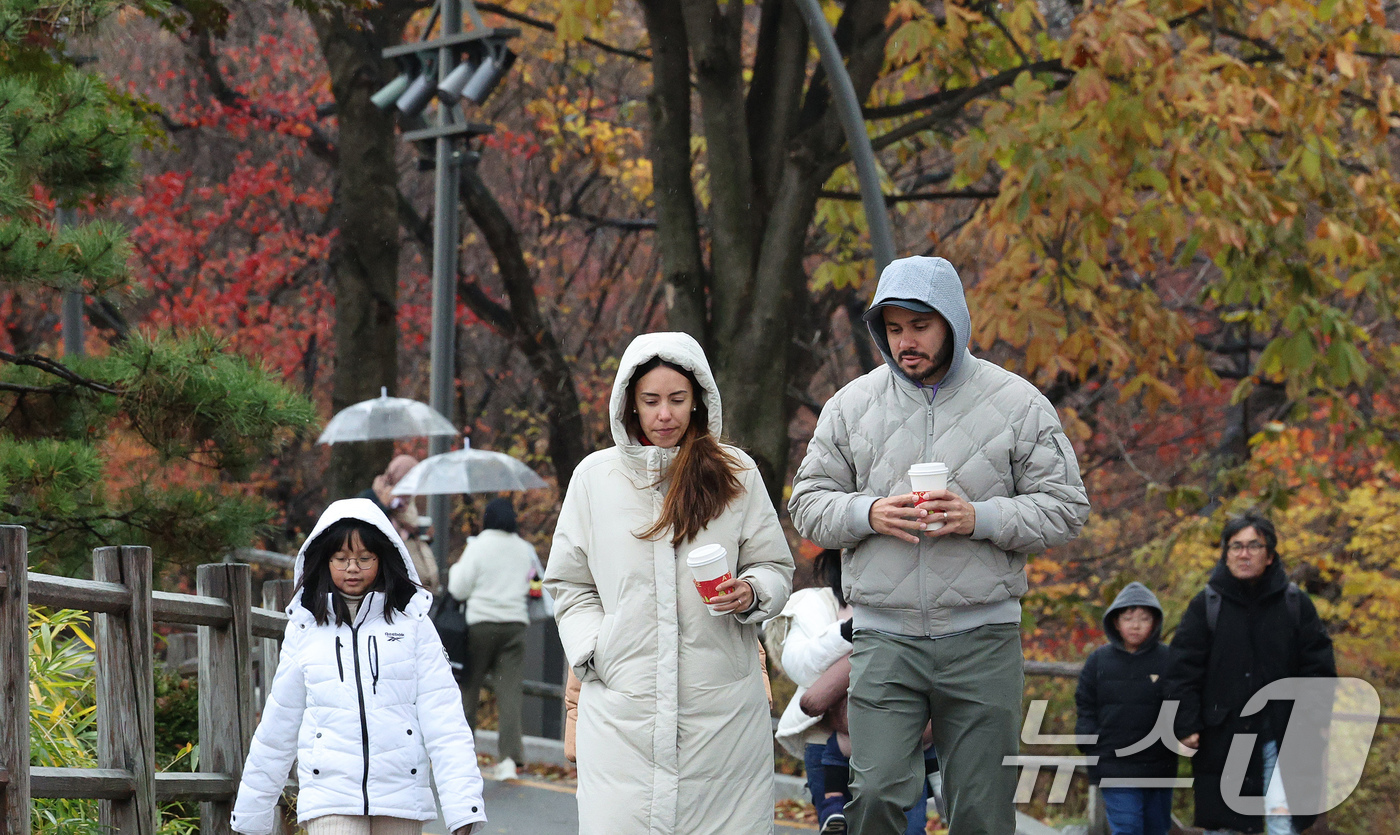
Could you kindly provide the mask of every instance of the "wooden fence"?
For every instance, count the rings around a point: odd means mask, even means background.
[[[251,572],[247,564],[223,563],[198,566],[196,595],[153,592],[151,551],[143,547],[104,547],[93,551],[93,581],[27,573],[27,534],[23,527],[0,526],[0,743],[0,835],[29,835],[32,798],[98,799],[100,826],[120,835],[155,835],[159,803],[171,800],[200,801],[203,835],[230,833],[229,814],[254,726],[253,655],[261,654],[262,680],[270,682],[286,621],[281,609],[290,593],[288,581],[264,583],[263,608],[252,605]],[[30,605],[91,611],[94,620],[98,768],[30,767],[28,654]],[[157,772],[154,763],[153,623],[184,624],[198,626],[199,772]]]

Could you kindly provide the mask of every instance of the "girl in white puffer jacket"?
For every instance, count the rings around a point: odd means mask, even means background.
[[[474,833],[486,820],[474,743],[444,651],[428,614],[433,595],[420,586],[410,556],[389,519],[368,498],[336,501],[325,511],[299,554],[295,568],[296,585],[277,671],[245,764],[231,822],[233,830],[254,835],[273,832],[275,809],[293,758],[297,758],[299,821],[310,835],[419,835],[423,823],[438,817],[428,774],[430,763],[449,830],[454,835]]]

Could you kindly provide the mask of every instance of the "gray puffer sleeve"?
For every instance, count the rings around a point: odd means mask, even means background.
[[[1038,393],[1017,426],[1012,472],[1016,495],[972,503],[977,517],[972,539],[986,539],[1007,552],[1038,553],[1066,543],[1078,535],[1089,515],[1090,507],[1074,451],[1051,404]]]
[[[858,492],[856,472],[851,452],[849,427],[840,408],[840,394],[829,401],[823,409],[806,454],[795,476],[789,506],[790,515],[799,534],[824,548],[850,548],[875,533],[869,523],[870,508],[878,498]]]

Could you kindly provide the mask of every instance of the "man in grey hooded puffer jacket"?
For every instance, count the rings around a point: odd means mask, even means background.
[[[922,770],[921,731],[931,719],[949,807],[950,835],[1010,835],[1015,831],[1013,801],[1018,773],[1002,759],[1017,754],[1023,683],[1019,599],[1026,592],[1025,557],[1065,543],[1078,534],[1090,510],[1075,456],[1052,405],[1030,382],[968,352],[971,323],[960,277],[947,259],[911,256],[894,261],[883,271],[866,322],[886,364],[846,385],[826,404],[796,477],[789,508],[798,532],[822,547],[847,549],[843,585],[855,613],[847,631],[854,643],[849,707],[853,800],[845,812],[850,831],[859,835],[894,835],[905,828],[904,810],[917,801]],[[921,503],[911,492],[908,470],[914,463],[946,463],[949,489]]]

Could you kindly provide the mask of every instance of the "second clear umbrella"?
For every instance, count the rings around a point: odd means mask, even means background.
[[[432,495],[525,490],[547,487],[547,483],[522,462],[502,453],[468,448],[432,456],[419,463],[402,478],[391,492],[395,495]]]

